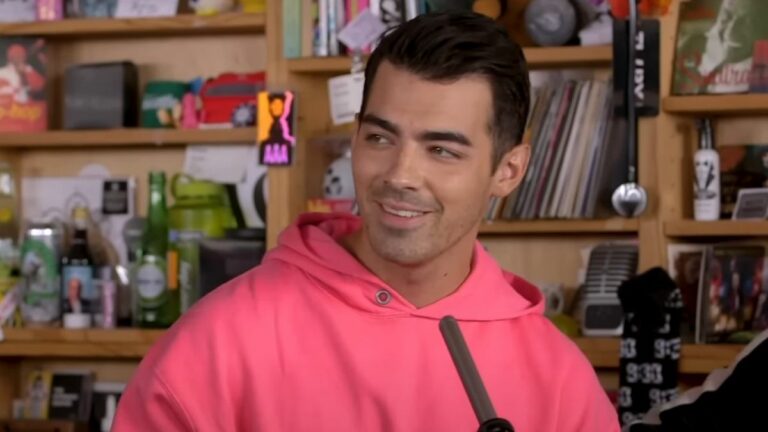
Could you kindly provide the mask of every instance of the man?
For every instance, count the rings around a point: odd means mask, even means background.
[[[439,329],[439,320],[449,314],[457,319],[498,415],[510,421],[517,432],[618,432],[618,417],[582,352],[544,317],[542,297],[538,289],[513,274],[505,273],[475,239],[490,196],[508,195],[523,179],[530,153],[528,144],[520,144],[529,107],[529,80],[522,51],[494,21],[475,14],[436,14],[420,16],[391,31],[372,53],[367,66],[362,107],[352,149],[356,193],[361,217],[338,215],[305,215],[280,235],[279,245],[265,256],[262,265],[213,292],[191,309],[147,355],[121,401],[114,431],[126,431],[477,431],[478,423]]]
[[[0,68],[0,101],[7,99],[17,103],[27,103],[29,100],[29,91],[39,91],[45,86],[45,80],[27,61],[27,51],[25,47],[19,44],[14,43],[9,46],[6,51],[7,64]]]

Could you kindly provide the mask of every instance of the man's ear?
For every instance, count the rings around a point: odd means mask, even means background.
[[[495,171],[491,187],[491,195],[498,197],[503,197],[508,195],[517,188],[522,181],[526,173],[530,158],[530,146],[526,141],[516,146],[503,155]]]

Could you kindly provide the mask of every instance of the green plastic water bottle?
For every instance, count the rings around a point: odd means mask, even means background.
[[[222,238],[228,228],[236,228],[237,226],[224,186],[210,181],[195,179],[185,174],[176,174],[172,180],[172,192],[175,201],[169,212],[170,226],[170,256],[173,265],[178,265],[178,269],[168,269],[176,274],[180,293],[180,302],[181,314],[190,308],[200,296],[199,281],[200,266],[199,259],[199,241],[205,238]]]

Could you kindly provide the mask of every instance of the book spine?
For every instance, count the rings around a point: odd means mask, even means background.
[[[333,0],[318,0],[318,26],[316,39],[315,52],[315,56],[329,56],[329,17],[329,3]]]
[[[282,2],[283,12],[282,10],[283,40],[283,54],[285,58],[296,58],[301,56],[302,48],[301,49],[302,31],[302,1],[298,0],[291,0]]]

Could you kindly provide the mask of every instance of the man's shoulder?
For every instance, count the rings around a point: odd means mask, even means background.
[[[147,361],[166,361],[172,358],[182,357],[199,352],[201,348],[216,351],[216,346],[225,342],[236,348],[241,340],[254,339],[264,326],[260,323],[268,322],[280,313],[281,306],[289,302],[285,300],[303,286],[301,282],[306,277],[294,267],[281,262],[269,262],[256,267],[220,286],[200,299],[173,324],[153,346]]]
[[[573,368],[581,369],[586,368],[593,370],[592,366],[584,352],[576,342],[575,339],[567,335],[552,322],[547,316],[538,314],[527,315],[527,324],[528,330],[539,343],[546,348],[547,355],[551,357],[558,367]]]
[[[306,285],[306,275],[296,267],[280,261],[271,260],[263,263],[236,277],[216,288],[199,300],[195,304],[185,315],[189,315],[193,319],[198,315],[219,315],[223,318],[230,317],[235,318],[240,313],[246,313],[250,316],[254,307],[262,306],[274,303],[282,297],[290,295],[297,289]]]

